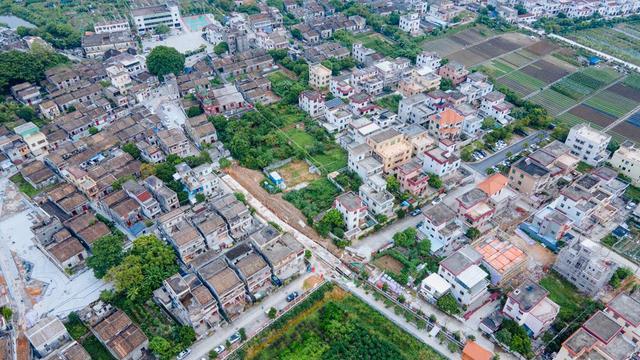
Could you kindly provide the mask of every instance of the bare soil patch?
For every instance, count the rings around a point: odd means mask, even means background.
[[[618,83],[608,88],[607,90],[612,92],[616,94],[640,103],[640,91],[637,90],[620,82]]]
[[[292,188],[299,184],[312,181],[320,178],[320,175],[311,173],[309,171],[309,165],[305,161],[299,160],[295,160],[275,170],[279,174],[283,177],[288,188]]]
[[[612,131],[620,135],[636,142],[640,142],[640,128],[626,121],[625,121],[615,126]]]
[[[569,74],[569,71],[554,64],[548,61],[541,59],[523,68],[521,71],[528,75],[543,81],[548,84],[552,83],[565,76]]]
[[[584,104],[580,104],[569,111],[569,113],[573,115],[581,118],[598,125],[602,127],[606,127],[612,123],[617,119],[612,116],[594,108]]]
[[[541,40],[527,47],[526,50],[527,50],[539,56],[544,56],[549,54],[555,50],[558,49],[558,45],[554,43],[547,40]]]
[[[404,267],[403,264],[394,258],[388,255],[385,255],[381,257],[374,260],[374,264],[381,269],[385,271],[389,271],[396,274],[400,273]]]

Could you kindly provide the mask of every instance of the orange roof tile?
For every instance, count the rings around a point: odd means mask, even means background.
[[[507,185],[508,181],[507,177],[499,173],[496,173],[486,179],[482,182],[478,184],[478,188],[486,193],[490,196],[492,196],[500,191]]]
[[[451,108],[447,108],[441,112],[437,114],[431,115],[430,119],[439,123],[441,127],[443,127],[459,123],[463,121],[464,117],[458,113],[458,112]]]
[[[462,356],[462,360],[489,360],[493,357],[493,353],[479,345],[473,341],[468,341],[463,350]]]

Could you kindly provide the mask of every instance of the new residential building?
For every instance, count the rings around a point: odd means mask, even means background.
[[[539,285],[530,280],[526,280],[524,283],[509,293],[503,309],[504,314],[512,319],[525,328],[528,333],[535,338],[548,329],[554,321],[560,310],[560,306],[551,300],[548,296],[549,292]]]
[[[611,136],[592,128],[588,125],[583,123],[575,126],[571,128],[565,143],[570,149],[572,154],[589,165],[596,166],[602,163],[608,159],[609,153],[607,149]]]

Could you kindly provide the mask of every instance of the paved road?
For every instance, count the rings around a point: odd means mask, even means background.
[[[467,163],[468,166],[480,174],[486,174],[486,170],[498,164],[507,158],[506,154],[510,152],[512,154],[516,154],[525,149],[525,143],[529,145],[538,143],[543,140],[537,135],[541,134],[547,134],[547,132],[539,130],[529,135],[516,143],[509,146],[504,149],[477,163]]]

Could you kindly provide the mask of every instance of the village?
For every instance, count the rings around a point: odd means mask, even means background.
[[[88,11],[74,5],[54,5],[76,14],[77,40],[25,16],[25,25],[0,28],[0,85],[6,94],[0,105],[0,350],[3,359],[181,359],[309,357],[304,348],[344,358],[343,349],[390,358],[466,359],[632,359],[640,356],[640,152],[640,57],[626,50],[640,44],[640,1],[437,1],[351,2],[318,0],[292,1],[185,3],[144,0],[125,8],[97,0]],[[354,315],[342,319],[343,326],[315,324],[317,310],[333,320],[332,305]],[[308,333],[295,337],[300,321]],[[606,35],[599,26],[609,26],[616,35]],[[366,328],[371,340],[359,340]]]

